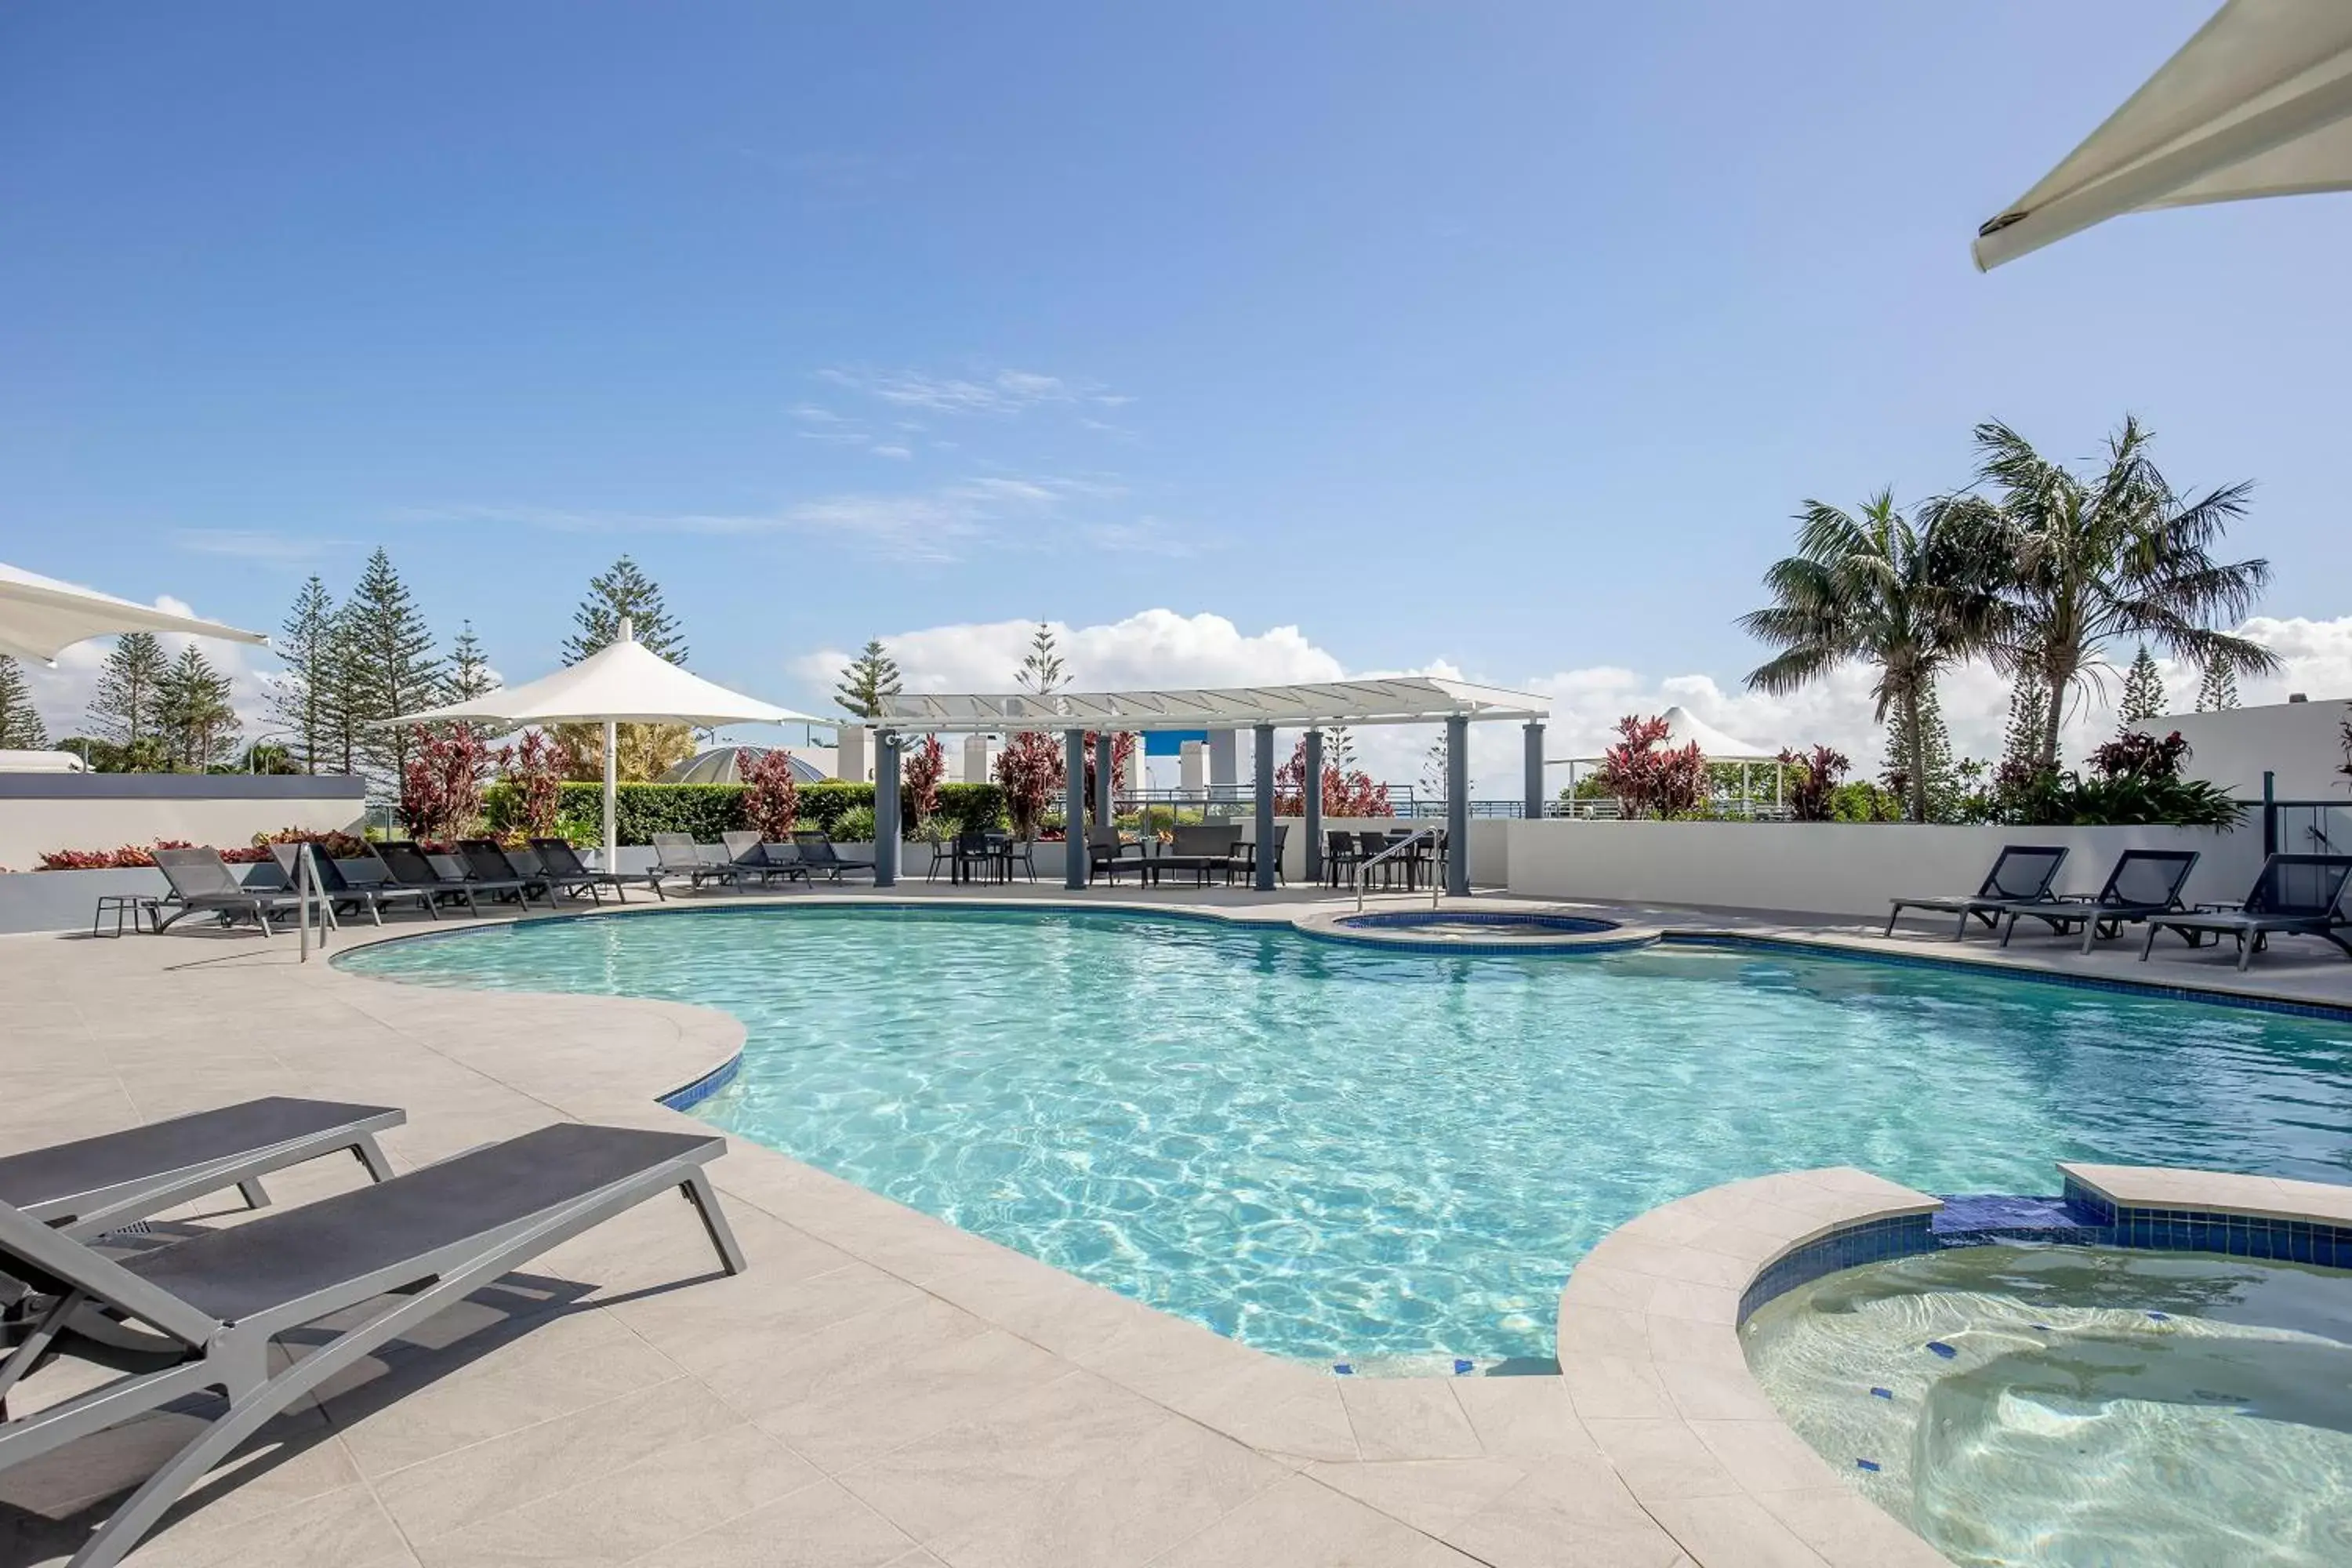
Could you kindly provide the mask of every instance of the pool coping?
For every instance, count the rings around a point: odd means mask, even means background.
[[[1949,1560],[1874,1503],[1789,1426],[1751,1373],[1740,1341],[1747,1316],[1765,1300],[1837,1269],[1936,1247],[1927,1234],[1946,1202],[1851,1166],[1779,1173],[1717,1186],[1656,1207],[1610,1232],[1575,1266],[1559,1301],[1559,1365],[1572,1405],[1638,1501],[1675,1536],[1700,1568],[1758,1563],[1822,1563],[1830,1568],[1935,1568]],[[2281,1257],[2287,1231],[2352,1236],[2352,1187],[2190,1169],[2060,1163],[2070,1200],[2105,1205],[2122,1246],[2213,1251],[2226,1215],[2279,1226]],[[2137,1216],[2150,1227],[2123,1240]]]

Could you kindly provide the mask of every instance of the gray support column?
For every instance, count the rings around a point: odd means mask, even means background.
[[[1066,889],[1081,890],[1088,886],[1088,864],[1084,833],[1086,744],[1084,730],[1074,729],[1066,731]]]
[[[1255,752],[1254,885],[1257,890],[1273,891],[1276,886],[1276,868],[1274,853],[1276,835],[1274,812],[1275,731],[1272,724],[1255,725]]]
[[[1097,831],[1107,828],[1115,823],[1114,784],[1115,735],[1107,731],[1097,732],[1095,747],[1096,786],[1093,805],[1093,819]]]
[[[1468,719],[1458,715],[1445,721],[1447,793],[1447,845],[1444,889],[1449,896],[1463,897],[1470,893],[1468,829],[1469,826]]]
[[[882,731],[876,737],[874,884],[878,889],[894,886],[898,879],[901,839],[900,815],[900,736],[895,731]]]
[[[1307,882],[1319,885],[1323,873],[1321,779],[1324,768],[1322,731],[1310,728],[1305,736],[1305,774],[1303,784],[1304,875]]]
[[[1529,721],[1524,726],[1525,773],[1523,816],[1533,821],[1545,816],[1546,799],[1543,750],[1545,728],[1541,721]]]

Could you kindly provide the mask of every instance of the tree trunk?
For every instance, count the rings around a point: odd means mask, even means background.
[[[1918,689],[1916,682],[1906,687],[1901,699],[1910,754],[1905,761],[1909,773],[1910,816],[1914,823],[1925,823],[1927,819],[1927,782],[1925,770],[1926,750],[1920,722]]]
[[[2064,700],[2072,670],[2063,670],[2054,658],[2045,674],[2048,697],[2047,711],[2044,717],[2040,762],[2044,772],[2056,769]]]

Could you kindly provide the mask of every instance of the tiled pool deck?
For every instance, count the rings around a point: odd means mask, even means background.
[[[1585,1322],[1562,1321],[1563,1377],[1346,1380],[1246,1349],[740,1140],[713,1171],[752,1267],[720,1279],[684,1205],[650,1204],[566,1246],[436,1324],[428,1338],[334,1384],[202,1488],[132,1561],[142,1565],[632,1563],[689,1565],[1572,1565],[1657,1568],[1939,1561],[1864,1503],[1848,1510],[1722,1357],[1743,1278],[1685,1278],[1708,1237],[1618,1232],[1575,1274],[1570,1296],[1647,1280]],[[705,1076],[737,1050],[742,1031],[726,1016],[662,1003],[412,989],[297,962],[294,939],[189,931],[160,939],[0,938],[0,1152],[267,1093],[299,1093],[404,1105],[410,1121],[383,1142],[403,1168],[564,1118],[676,1127],[656,1097]],[[183,1439],[186,1417],[156,1415],[0,1475],[0,1568],[62,1562],[121,1492]],[[2210,953],[2149,964],[2040,942],[1999,963],[2352,1005],[2352,964],[2287,947],[2242,978]],[[1818,1225],[1901,1191],[1855,1172],[1767,1179],[1811,1184],[1697,1222]],[[1945,956],[1940,932],[1880,942],[1855,928],[1638,910],[1628,921]],[[1328,895],[1125,890],[1079,898],[1265,915],[1331,907]],[[335,1161],[272,1178],[279,1202],[302,1201],[359,1179]],[[18,1390],[27,1407],[98,1380],[61,1363]],[[1762,1225],[1723,1258],[1777,1257]],[[1838,1546],[1849,1529],[1885,1551],[1861,1556]]]

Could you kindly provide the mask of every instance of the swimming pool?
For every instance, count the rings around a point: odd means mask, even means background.
[[[706,1004],[735,1013],[750,1031],[741,1077],[696,1111],[720,1127],[1276,1354],[1325,1361],[1465,1356],[1485,1366],[1550,1354],[1557,1295],[1571,1266],[1605,1231],[1657,1204],[1728,1180],[1779,1170],[1852,1163],[1925,1191],[2033,1191],[2058,1158],[2205,1166],[2342,1182],[2352,1175],[2352,1024],[1927,968],[1772,951],[1673,944],[1603,954],[1441,954],[1311,941],[1288,929],[1104,911],[872,906],[695,910],[512,925],[353,951],[339,961],[360,973],[434,984],[633,994]]]
[[[2258,1563],[2279,1568],[2336,1568],[2352,1558],[2352,1283],[2343,1272],[2241,1258],[2079,1247],[1984,1246],[1952,1248],[1832,1274],[1766,1303],[1747,1324],[1742,1342],[1759,1380],[1801,1436],[1884,1507],[1966,1568],[2031,1563],[2051,1568]]]

